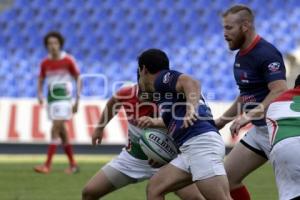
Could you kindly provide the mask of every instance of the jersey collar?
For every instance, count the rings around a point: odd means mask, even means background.
[[[261,39],[262,38],[258,35],[257,35],[250,45],[245,49],[244,50],[240,50],[239,52],[239,56],[243,56],[250,52],[256,45]]]

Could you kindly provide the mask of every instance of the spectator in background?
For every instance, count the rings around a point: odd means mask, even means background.
[[[51,139],[51,144],[49,145],[46,162],[42,165],[37,166],[33,169],[37,172],[46,174],[50,172],[52,158],[56,151],[57,145],[62,142],[64,150],[69,160],[70,165],[71,166],[64,171],[68,174],[77,173],[79,169],[73,157],[73,151],[67,135],[67,131],[64,122],[72,117],[72,113],[76,113],[78,108],[81,86],[81,82],[79,76],[79,71],[75,61],[72,57],[62,50],[64,43],[64,38],[59,32],[49,32],[44,39],[44,44],[49,53],[47,57],[41,62],[39,79],[38,82],[38,99],[40,104],[43,105],[43,84],[45,79],[47,78],[47,84],[48,94],[47,98],[49,119],[52,120]],[[72,81],[75,80],[77,88],[76,100],[74,105],[71,104],[72,96]]]

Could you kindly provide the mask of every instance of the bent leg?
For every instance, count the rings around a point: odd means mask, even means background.
[[[180,199],[185,200],[205,200],[205,199],[198,189],[196,184],[191,184],[183,188],[176,191],[175,192],[175,193]]]
[[[150,200],[163,200],[166,193],[172,192],[182,188],[192,183],[191,176],[190,174],[176,167],[171,164],[167,164],[160,169],[149,181],[148,185],[147,186],[147,199]]]
[[[114,186],[112,185],[102,170],[100,170],[97,174],[93,176],[85,186],[82,192],[82,200],[96,200],[105,195],[115,190]]]
[[[227,156],[224,163],[227,174],[228,179],[230,188],[232,190],[243,186],[242,181],[243,179],[253,171],[263,165],[267,160],[267,159],[261,156],[240,143],[238,143]]]
[[[202,180],[197,181],[196,184],[198,187],[198,188],[205,198],[205,199],[210,200],[217,200],[215,199],[222,200],[231,200],[231,197],[229,191],[229,186],[228,181],[226,176],[216,176]]]
[[[119,189],[129,184],[135,183],[138,181],[122,173],[116,169],[108,165],[107,165],[101,169],[95,176],[91,178],[84,188],[82,192],[82,199],[85,200],[96,200],[115,190]]]

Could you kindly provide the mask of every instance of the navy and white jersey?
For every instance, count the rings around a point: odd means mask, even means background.
[[[256,37],[252,44],[246,49],[238,52],[235,58],[234,67],[234,73],[235,79],[240,91],[240,95],[242,103],[243,108],[249,110],[257,106],[257,104],[262,102],[269,93],[268,84],[273,81],[280,80],[286,80],[285,71],[286,73],[285,67],[281,53],[271,44],[259,36]],[[253,120],[252,123],[258,126],[265,125],[265,118],[260,120]]]
[[[198,110],[199,119],[191,126],[187,128],[182,127],[183,123],[183,119],[186,113],[186,99],[184,93],[180,93],[176,91],[176,87],[177,81],[179,77],[182,73],[176,71],[170,70],[162,70],[158,75],[154,83],[155,91],[158,94],[154,100],[159,104],[161,108],[162,116],[164,122],[168,129],[168,133],[174,140],[179,147],[186,141],[194,136],[202,134],[211,131],[219,132],[215,126],[211,112],[210,108],[206,105],[204,99],[200,99]]]

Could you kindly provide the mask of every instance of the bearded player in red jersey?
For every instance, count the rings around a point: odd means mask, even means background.
[[[141,91],[138,85],[122,87],[114,96],[110,98],[104,110],[97,127],[94,132],[92,139],[93,145],[100,144],[103,136],[103,130],[109,122],[118,112],[121,107],[123,107],[126,113],[128,124],[128,144],[117,157],[108,163],[90,179],[83,190],[82,195],[82,200],[96,200],[105,195],[130,184],[133,184],[143,180],[151,178],[151,176],[159,170],[159,168],[153,168],[156,164],[154,163],[150,165],[147,157],[142,150],[139,143],[140,137],[143,131],[143,127],[164,127],[162,120],[157,118],[151,118],[157,116],[157,108],[155,104],[146,102],[150,95],[144,94]],[[204,199],[195,185],[193,184],[176,191],[175,194],[185,200],[202,200]]]
[[[51,143],[48,148],[47,159],[45,164],[34,167],[35,172],[46,174],[50,172],[52,158],[56,151],[57,145],[61,142],[68,158],[70,166],[65,171],[65,173],[70,174],[78,172],[79,169],[74,159],[72,147],[69,141],[65,125],[65,121],[70,119],[72,117],[72,113],[76,113],[78,108],[81,85],[79,70],[73,57],[62,50],[64,43],[64,38],[59,32],[49,32],[44,39],[44,44],[49,53],[47,58],[44,59],[41,63],[38,84],[38,99],[41,106],[43,103],[43,84],[45,79],[47,79],[48,94],[47,99],[47,107],[49,120],[52,120],[51,139]],[[77,91],[75,104],[72,106],[72,81],[76,80]]]

